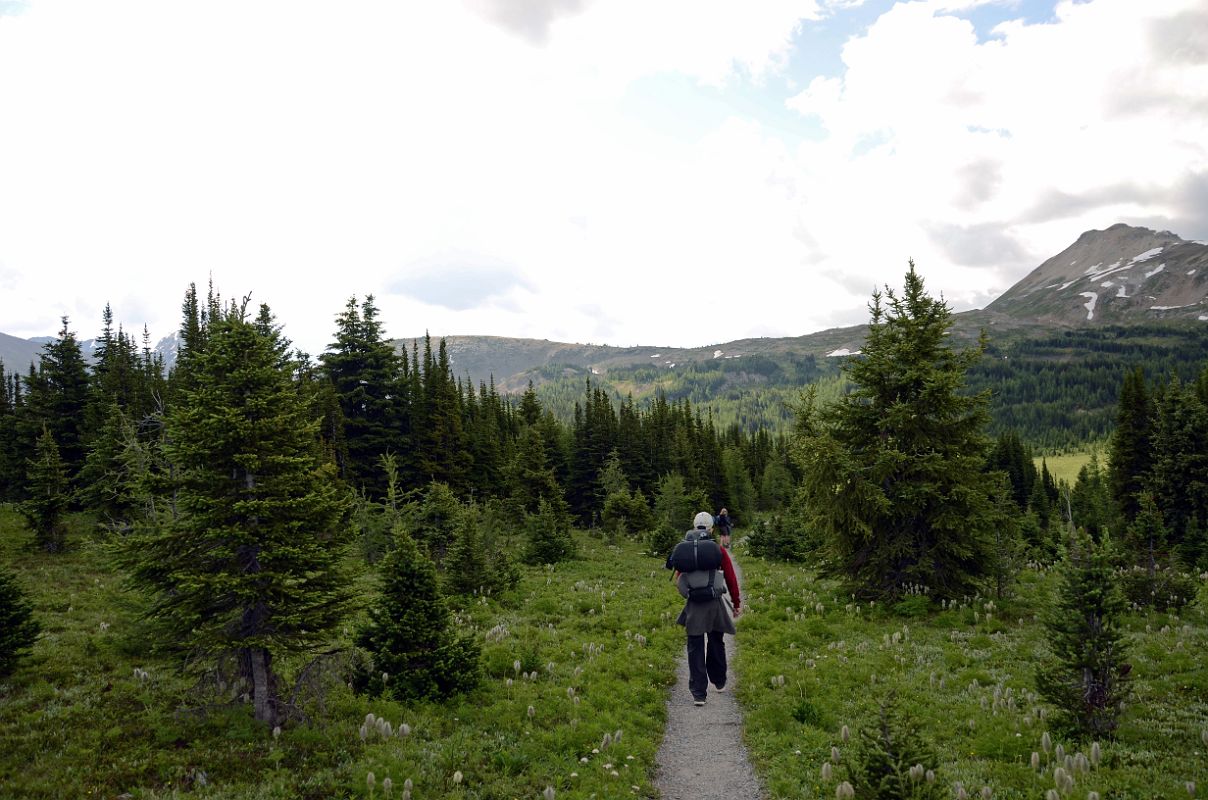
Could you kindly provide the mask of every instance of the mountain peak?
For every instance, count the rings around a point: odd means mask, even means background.
[[[986,308],[992,311],[1048,323],[1079,324],[1110,322],[1147,321],[1174,317],[1208,321],[1208,245],[1186,241],[1170,231],[1159,231],[1118,223],[1103,230],[1084,231],[1073,244],[1045,262]]]

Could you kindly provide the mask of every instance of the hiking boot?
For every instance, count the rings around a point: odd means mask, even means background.
[[[719,693],[723,693],[723,692],[727,691],[727,689],[726,685],[721,685],[723,686],[715,686],[715,691]]]
[[[706,700],[703,698],[698,698],[693,701],[694,706],[698,707],[702,707],[706,704]]]

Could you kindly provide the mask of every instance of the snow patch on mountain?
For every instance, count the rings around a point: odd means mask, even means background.
[[[1098,294],[1093,292],[1081,292],[1080,296],[1088,298],[1088,302],[1084,306],[1087,310],[1087,320],[1093,320],[1094,312],[1097,302]]]
[[[1156,268],[1144,274],[1147,279],[1161,272],[1164,270],[1165,264],[1159,264]]]
[[[1146,251],[1132,258],[1130,264],[1134,264],[1143,262],[1152,258],[1164,250],[1164,246],[1160,246]]]

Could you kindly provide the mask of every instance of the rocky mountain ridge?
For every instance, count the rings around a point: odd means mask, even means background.
[[[1069,325],[1142,323],[1168,319],[1208,321],[1208,243],[1185,241],[1174,233],[1118,224],[1102,231],[1088,231],[1062,252],[1047,260],[988,306],[986,310],[1045,323]]]

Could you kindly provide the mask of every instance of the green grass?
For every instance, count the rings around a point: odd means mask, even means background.
[[[0,559],[16,569],[32,597],[46,633],[17,672],[0,683],[0,798],[280,798],[383,797],[382,781],[390,776],[396,798],[409,778],[418,798],[537,798],[548,784],[563,798],[657,797],[651,778],[683,635],[673,619],[681,604],[660,564],[627,540],[615,545],[578,533],[582,557],[551,569],[526,568],[520,588],[502,598],[479,598],[458,612],[459,623],[484,641],[485,682],[474,694],[446,703],[401,703],[356,695],[340,682],[304,706],[309,721],[287,726],[278,740],[252,721],[247,705],[206,707],[176,663],[148,655],[136,604],[107,565],[99,544],[77,533],[69,553],[49,555],[28,549],[29,536],[14,513],[0,509]],[[832,797],[842,769],[826,784],[819,772],[833,745],[847,752],[838,730],[866,726],[880,698],[894,690],[941,755],[937,780],[976,791],[990,785],[996,798],[1039,798],[1053,785],[1051,755],[1038,774],[1028,764],[1046,729],[1071,754],[1091,747],[1059,732],[1033,695],[1033,670],[1043,651],[1043,631],[1034,620],[1055,586],[1055,575],[1025,572],[1014,598],[993,603],[981,597],[940,612],[906,608],[909,617],[851,600],[801,567],[763,562],[740,551],[747,613],[740,621],[737,695],[746,712],[746,743],[772,798]],[[1080,775],[1073,797],[1186,797],[1185,781],[1208,784],[1201,730],[1208,726],[1207,590],[1201,588],[1199,604],[1181,615],[1139,614],[1128,618],[1136,694],[1116,742],[1103,742],[1103,762],[1088,775]],[[358,730],[368,712],[411,728],[407,737],[360,736]],[[373,575],[361,568],[358,582],[368,598]],[[603,750],[602,738],[619,730],[622,740]],[[287,661],[283,668],[289,680],[301,664]],[[515,661],[536,679],[518,677]],[[134,677],[135,667],[151,673],[145,681]]]
[[[1091,452],[1076,452],[1044,456],[1043,461],[1050,473],[1058,481],[1064,480],[1072,486],[1076,482],[1078,474],[1082,467],[1089,463],[1091,456]],[[1101,467],[1107,467],[1104,453],[1100,452],[1099,457]],[[1038,470],[1041,465],[1042,459],[1038,457],[1033,460]]]
[[[18,572],[33,601],[45,634],[16,672],[0,683],[0,796],[25,798],[98,797],[314,798],[383,796],[382,781],[390,777],[400,798],[404,779],[414,781],[414,798],[536,798],[550,784],[561,797],[656,797],[650,779],[664,724],[666,695],[684,639],[673,619],[681,604],[659,561],[642,554],[634,542],[607,543],[579,534],[580,558],[550,569],[526,568],[519,589],[503,598],[480,598],[458,612],[458,621],[484,641],[485,680],[476,693],[445,703],[402,703],[355,695],[342,683],[327,685],[321,701],[307,703],[308,723],[288,725],[278,739],[252,721],[248,705],[201,708],[195,679],[182,674],[175,662],[148,656],[135,601],[107,565],[99,544],[77,534],[69,553],[50,555],[28,549],[29,536],[15,514],[0,508],[0,558]],[[407,737],[359,737],[359,729],[368,712],[411,728]],[[621,730],[621,742],[597,753],[605,735]],[[358,579],[368,596],[374,581],[364,570]],[[290,681],[301,663],[285,662],[284,671]],[[536,679],[520,678],[513,666],[516,660]],[[488,640],[485,633],[502,625],[508,633]],[[377,790],[371,794],[366,778],[373,771]],[[150,679],[138,680],[134,668],[148,670]]]
[[[941,756],[937,780],[951,787],[959,780],[972,795],[989,785],[995,798],[1038,798],[1054,786],[1052,756],[1044,757],[1040,740],[1045,731],[1070,754],[1089,753],[1091,744],[1063,734],[1034,693],[1034,669],[1045,652],[1042,627],[1034,620],[1057,585],[1055,574],[1025,572],[1012,599],[972,598],[954,608],[917,616],[898,616],[883,607],[857,603],[801,567],[743,559],[747,612],[739,627],[738,696],[747,710],[746,742],[773,798],[832,797],[845,772],[837,766],[829,784],[821,779],[821,766],[837,745],[843,757],[850,750],[838,735],[845,724],[854,732],[869,725],[879,702],[892,691],[913,716]],[[1104,797],[1187,797],[1185,781],[1208,782],[1206,747],[1200,732],[1208,727],[1208,672],[1202,659],[1208,650],[1208,590],[1201,588],[1199,604],[1178,618],[1164,614],[1134,615],[1126,621],[1131,640],[1135,695],[1115,742],[1102,742],[1103,759],[1097,769],[1079,777],[1072,797],[1083,798],[1092,789]],[[1042,770],[1034,773],[1029,764],[1033,750],[1042,754]],[[784,687],[772,684],[782,674]]]

